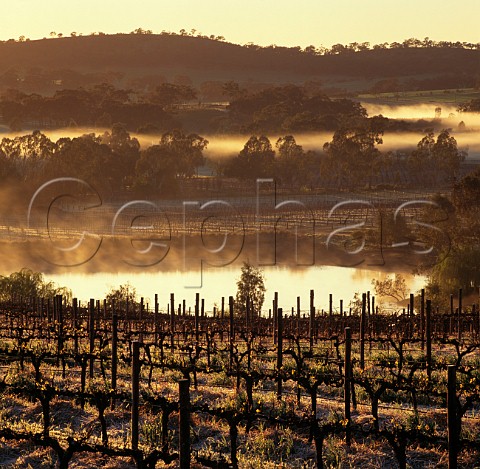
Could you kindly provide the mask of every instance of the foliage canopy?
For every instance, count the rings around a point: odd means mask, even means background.
[[[6,276],[0,276],[0,301],[12,301],[21,298],[25,299],[36,298],[51,298],[57,295],[62,295],[69,300],[72,298],[72,291],[66,287],[60,287],[51,281],[46,281],[42,273],[33,271],[27,268],[23,268],[19,271]]]
[[[241,275],[237,283],[236,308],[242,314],[246,314],[246,309],[247,301],[249,301],[251,315],[260,315],[263,304],[264,303],[265,293],[264,275],[262,270],[253,266],[247,261],[245,261],[241,269]]]

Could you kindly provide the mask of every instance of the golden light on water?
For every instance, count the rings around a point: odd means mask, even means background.
[[[51,275],[47,277],[60,285],[68,285],[75,296],[84,301],[93,298],[103,298],[109,290],[127,282],[136,288],[139,297],[144,297],[146,302],[152,304],[156,293],[159,295],[159,302],[166,307],[171,293],[175,293],[176,303],[181,303],[185,298],[187,306],[194,306],[196,292],[205,300],[207,311],[212,311],[214,305],[220,306],[223,295],[228,303],[228,296],[236,294],[236,282],[240,275],[239,269],[225,267],[205,270],[202,277],[200,271],[178,272],[106,273],[79,274],[73,273]],[[309,268],[294,270],[278,267],[267,268],[264,270],[266,290],[264,309],[267,315],[275,292],[279,292],[279,306],[288,311],[296,305],[297,296],[301,296],[303,308],[308,309],[309,293],[312,288],[315,292],[316,308],[328,308],[329,294],[333,293],[335,308],[338,308],[340,299],[344,299],[345,309],[356,292],[360,293],[372,290],[371,279],[384,279],[385,272],[330,266],[316,266]],[[408,286],[413,293],[425,286],[425,277],[404,274]]]

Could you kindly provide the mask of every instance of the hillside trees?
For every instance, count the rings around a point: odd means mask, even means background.
[[[103,126],[109,126],[114,122],[122,122],[134,128],[149,123],[154,123],[164,130],[172,125],[173,117],[163,109],[166,105],[147,100],[131,100],[131,90],[117,89],[111,85],[105,83],[88,88],[66,89],[56,91],[51,97],[46,97],[35,94],[27,94],[16,91],[4,93],[0,99],[0,111],[5,122],[11,125],[12,122],[28,123],[39,127],[50,126],[77,126],[81,125],[90,126],[96,125]]]
[[[277,157],[275,161],[275,173],[276,177],[282,184],[282,186],[293,187],[301,187],[308,184],[314,174],[318,172],[318,161],[316,161],[316,156],[313,151],[305,152],[302,146],[297,144],[295,139],[291,134],[278,139],[275,145],[277,150]],[[317,171],[311,171],[313,165],[317,167]]]
[[[477,99],[472,99],[472,100],[459,106],[457,109],[460,112],[466,112],[479,113],[480,111],[480,98],[475,98]]]
[[[276,164],[276,176],[281,180],[284,185],[292,185],[296,178],[298,173],[301,173],[301,166],[303,166],[305,157],[305,153],[302,147],[296,143],[295,139],[291,134],[278,139],[275,146],[276,146],[278,153]]]
[[[476,218],[480,211],[480,168],[477,169],[460,180],[455,184],[452,193],[453,202],[457,210],[458,210],[463,214],[472,215]]]
[[[367,185],[371,184],[373,176],[378,170],[381,163],[381,152],[376,146],[383,143],[382,135],[383,131],[370,126],[368,127],[359,127],[355,128],[347,127],[337,130],[334,134],[331,142],[327,142],[324,146],[325,157],[322,162],[323,171],[345,186],[349,186],[353,187]]]
[[[0,143],[1,166],[2,166],[1,172],[10,178],[16,178],[25,181],[37,178],[46,174],[48,162],[52,157],[56,149],[55,144],[40,131],[36,130],[30,134],[16,137],[12,139],[4,137]]]
[[[162,135],[159,145],[169,150],[175,155],[176,161],[177,175],[184,177],[190,177],[194,175],[196,171],[204,162],[203,152],[209,142],[204,138],[197,134],[193,133],[187,134],[179,129],[167,132]]]
[[[151,193],[175,193],[177,189],[176,176],[177,161],[173,152],[164,146],[158,145],[154,145],[142,151],[139,159],[136,164],[135,171],[135,187]]]
[[[118,123],[113,125],[111,132],[105,132],[100,140],[109,147],[113,153],[113,164],[111,168],[113,176],[117,184],[123,187],[132,184],[133,176],[135,171],[135,167],[140,155],[140,144],[136,138],[132,138],[123,125]]]
[[[158,144],[150,147],[142,151],[135,169],[135,182],[136,186],[145,188],[149,191],[160,192],[176,192],[178,178],[192,177],[200,166],[204,163],[203,152],[209,142],[198,134],[187,134],[180,130],[174,130],[163,134]]]
[[[285,131],[305,131],[326,129],[331,130],[338,128],[339,122],[346,118],[361,117],[366,117],[366,111],[360,104],[347,99],[334,100],[320,93],[310,96],[305,88],[293,85],[269,87],[260,91],[248,94],[243,93],[234,98],[228,107],[230,119],[233,123],[242,125],[246,130],[260,133]]]
[[[197,95],[195,90],[191,86],[182,84],[162,83],[156,87],[154,91],[148,96],[148,100],[154,104],[158,104],[165,109],[174,104],[178,104],[188,102],[196,99]]]
[[[458,149],[456,139],[450,135],[449,129],[444,129],[438,135],[436,141],[433,130],[428,130],[425,136],[419,142],[416,149],[411,153],[408,162],[412,170],[423,176],[424,180],[430,179],[435,183],[455,180],[461,164],[465,159],[466,153]]]
[[[112,171],[114,160],[113,154],[109,147],[101,142],[101,138],[92,134],[88,134],[73,139],[67,138],[60,139],[57,143],[57,150],[50,162],[50,172],[56,176],[71,177],[76,177],[96,186],[112,188],[117,184],[117,180],[118,174]]]
[[[203,153],[208,144],[208,140],[197,134],[174,130],[163,133],[158,143],[142,150],[137,139],[132,137],[122,124],[114,124],[111,130],[99,135],[91,133],[72,138],[64,137],[55,142],[39,131],[13,138],[3,138],[0,142],[0,180],[13,182],[23,181],[42,185],[47,179],[62,177],[73,177],[81,179],[96,187],[118,192],[132,187],[145,188],[172,189],[176,187],[176,180],[192,177],[205,162]]]
[[[270,141],[265,135],[259,136],[251,136],[239,153],[237,157],[230,161],[226,169],[226,175],[246,179],[255,179],[261,177],[273,176],[273,166],[275,154]]]

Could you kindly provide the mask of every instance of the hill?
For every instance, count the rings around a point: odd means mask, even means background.
[[[265,48],[253,45],[242,46],[215,39],[171,34],[117,34],[58,38],[21,42],[9,41],[0,43],[0,74],[10,70],[25,71],[34,69],[61,70],[67,69],[83,73],[106,71],[116,72],[128,78],[160,73],[168,79],[175,75],[182,74],[188,76],[195,85],[206,80],[221,80],[281,82],[300,82],[317,78],[325,82],[342,77],[364,83],[363,89],[368,89],[367,84],[386,77],[429,77],[443,75],[463,76],[468,82],[480,75],[480,50],[461,47],[411,47],[379,48],[338,53],[329,52],[322,54],[301,49],[271,46]]]

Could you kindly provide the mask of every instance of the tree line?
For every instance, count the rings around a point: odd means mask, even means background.
[[[250,42],[243,45],[244,48],[263,49],[280,49],[304,53],[310,55],[332,55],[345,53],[360,52],[370,50],[412,48],[452,48],[474,50],[480,50],[480,42],[476,43],[464,41],[446,41],[442,40],[438,41],[427,37],[421,39],[413,38],[407,38],[400,42],[396,41],[373,44],[369,42],[353,42],[346,44],[337,43],[330,47],[321,45],[317,46],[313,45],[309,45],[303,48],[299,46],[294,46],[290,47],[271,44],[267,46],[263,46]],[[159,33],[154,33],[152,30],[139,27],[129,33],[121,33],[109,34],[99,31],[92,32],[89,34],[73,31],[68,35],[72,38],[76,38],[84,36],[150,35],[171,36],[187,36],[221,42],[227,42],[224,36],[218,35],[206,35],[195,29],[188,31],[182,28],[177,32],[163,30]],[[27,42],[31,40],[24,35],[20,35],[18,39],[12,38],[6,40],[0,41],[0,43],[23,42]],[[51,31],[48,36],[53,39],[61,39],[69,36],[59,32]]]
[[[383,142],[383,130],[381,130],[381,116],[366,120],[356,127],[342,127],[334,132],[332,140],[324,144],[322,153],[304,150],[291,134],[280,138],[275,143],[276,152],[268,137],[264,135],[251,137],[236,157],[225,163],[220,169],[224,175],[254,180],[258,178],[274,176],[283,186],[295,189],[312,189],[320,187],[367,188],[377,184],[382,173],[393,183],[418,187],[420,180],[424,186],[452,185],[458,176],[460,167],[466,156],[466,152],[458,149],[457,142],[448,129],[443,129],[435,136],[433,129],[428,129],[425,136],[419,141],[416,148],[411,151],[382,152],[379,147]]]
[[[390,173],[392,181],[398,171],[409,176],[404,183],[414,185],[423,180],[423,185],[453,184],[466,154],[457,148],[457,142],[446,128],[435,135],[432,129],[428,130],[415,149],[409,152],[382,152],[379,148],[383,141],[382,118],[377,116],[370,119],[363,119],[355,126],[341,127],[335,131],[330,142],[325,143],[322,152],[303,149],[291,134],[278,138],[274,145],[265,134],[252,135],[234,158],[212,163],[218,177],[227,177],[253,181],[263,177],[275,177],[283,187],[298,190],[335,186],[347,188],[370,187],[377,183],[380,173]],[[73,138],[61,138],[54,142],[38,130],[26,135],[2,139],[0,143],[0,178],[4,181],[21,181],[38,183],[55,177],[74,176],[93,184],[121,191],[135,189],[145,192],[160,194],[174,194],[181,188],[181,181],[196,175],[200,167],[206,164],[204,152],[209,141],[198,134],[175,130],[164,132],[158,142],[142,149],[137,139],[131,136],[123,124],[114,124],[111,130],[99,135],[87,134]]]
[[[198,90],[190,85],[170,83],[150,84],[143,90],[121,89],[107,83],[74,89],[57,90],[52,96],[44,96],[34,93],[29,94],[15,89],[9,89],[0,96],[0,112],[3,122],[16,132],[25,127],[41,128],[86,126],[109,127],[115,122],[121,122],[140,133],[155,133],[184,125],[182,120],[191,120],[199,110],[198,104],[204,95],[215,92],[217,97],[221,94],[229,104],[225,106],[226,111],[210,109],[199,124],[211,132],[229,133],[276,132],[298,132],[324,130],[335,130],[350,120],[360,120],[367,117],[367,112],[358,101],[342,98],[332,98],[323,93],[318,83],[308,82],[303,85],[261,86],[246,87],[236,82],[209,82],[208,87]],[[383,126],[390,131],[413,130],[414,123],[383,118]],[[468,102],[459,111],[475,111],[473,105],[467,109]]]
[[[315,131],[334,131],[367,119],[367,112],[358,101],[344,98],[331,98],[323,92],[319,83],[307,82],[303,86],[295,85],[271,86],[267,85],[248,87],[233,81],[208,83],[198,89],[188,84],[188,77],[178,77],[178,83],[157,82],[154,76],[149,81],[137,80],[139,89],[118,88],[110,83],[55,91],[52,96],[43,96],[36,93],[26,93],[17,89],[9,89],[0,96],[0,113],[3,122],[14,131],[21,131],[24,127],[38,128],[90,126],[110,128],[113,123],[119,122],[140,133],[157,133],[182,126],[184,120],[191,127],[200,127],[214,133],[289,133]],[[381,118],[383,129],[391,131],[416,130],[419,126],[412,122]],[[201,110],[199,104],[201,99],[221,95],[228,103],[223,110],[212,108],[195,117]],[[459,105],[458,112],[479,112],[480,108],[478,98]],[[420,126],[423,130],[427,124],[423,122]]]
[[[0,113],[4,121],[13,131],[19,131],[25,126],[37,128],[74,126],[92,126],[109,127],[117,121],[140,132],[161,131],[180,126],[181,114],[188,113],[181,105],[189,103],[194,107],[198,98],[198,90],[187,84],[161,83],[144,91],[134,91],[130,89],[119,89],[111,84],[104,83],[88,87],[59,90],[51,96],[44,96],[34,93],[29,94],[13,89],[7,90],[0,98]],[[257,91],[250,91],[235,82],[226,82],[220,85],[222,94],[229,102],[226,113],[218,111],[206,125],[213,131],[250,133],[255,132],[265,132],[335,130],[344,119],[366,117],[367,113],[359,103],[349,99],[333,99],[308,85],[269,86]]]
[[[137,139],[131,137],[122,124],[115,124],[111,130],[99,135],[87,134],[74,138],[61,138],[54,142],[38,130],[33,133],[13,138],[3,138],[0,144],[0,177],[3,182],[23,181],[37,184],[56,177],[76,177],[96,186],[120,192],[132,188],[147,192],[168,193],[175,190],[180,179],[193,176],[197,168],[204,163],[203,151],[208,144],[207,140],[196,134],[188,134],[178,130],[166,131],[161,137],[158,143],[142,150]]]
[[[15,90],[10,90],[4,93],[0,99],[0,111],[4,122],[8,124],[13,131],[20,131],[24,125],[36,128],[79,126],[96,126],[109,127],[116,122],[122,122],[129,126],[137,127],[152,123],[161,129],[172,128],[174,121],[173,116],[167,112],[166,106],[173,101],[183,99],[186,93],[181,86],[166,89],[161,85],[150,95],[139,99],[133,98],[131,90],[118,89],[111,85],[106,83],[87,88],[68,89],[56,91],[52,97],[45,97],[34,93],[28,94]]]

